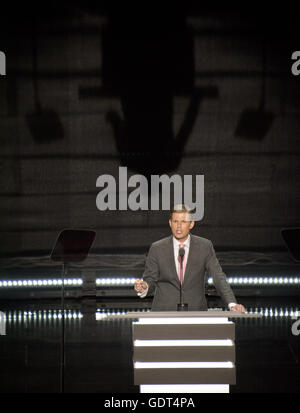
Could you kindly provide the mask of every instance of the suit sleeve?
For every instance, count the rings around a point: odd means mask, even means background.
[[[148,291],[147,295],[153,295],[155,291],[159,275],[159,267],[157,258],[155,250],[155,248],[152,244],[148,253],[145,266],[145,270],[143,274],[143,278],[146,283],[147,281],[148,287]]]
[[[209,248],[209,252],[206,261],[206,268],[208,275],[212,277],[214,285],[218,293],[221,297],[224,302],[228,305],[230,303],[235,303],[237,302],[234,294],[230,286],[227,281],[226,276],[222,269],[216,256],[214,248],[212,243],[210,241]]]

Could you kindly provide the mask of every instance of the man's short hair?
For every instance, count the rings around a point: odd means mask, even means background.
[[[178,204],[173,206],[170,211],[170,219],[172,219],[172,214],[175,213],[186,213],[186,212],[190,214],[194,213],[194,209],[190,208],[188,205],[182,204]]]

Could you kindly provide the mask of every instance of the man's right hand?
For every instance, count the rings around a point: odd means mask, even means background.
[[[134,288],[136,292],[141,293],[145,292],[147,290],[148,286],[148,284],[144,281],[139,279],[138,278],[135,282]]]

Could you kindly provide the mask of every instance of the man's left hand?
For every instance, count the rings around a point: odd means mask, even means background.
[[[235,305],[230,307],[230,311],[236,311],[240,312],[245,313],[245,309],[243,305],[241,304],[237,304]]]

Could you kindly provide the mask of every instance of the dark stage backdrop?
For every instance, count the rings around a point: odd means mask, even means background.
[[[6,75],[0,76],[0,248],[2,256],[31,255],[49,253],[58,234],[63,228],[89,228],[98,231],[93,249],[102,252],[146,252],[150,243],[169,234],[166,211],[99,211],[96,206],[98,175],[109,174],[118,180],[119,166],[128,166],[128,175],[141,174],[148,178],[153,174],[205,175],[204,218],[195,226],[194,234],[210,238],[218,250],[276,251],[286,249],[280,234],[281,227],[300,227],[300,144],[300,77],[292,73],[292,53],[300,49],[297,15],[293,10],[264,10],[250,2],[238,10],[198,6],[172,6],[166,11],[152,3],[142,8],[126,8],[104,2],[48,2],[38,5],[26,4],[1,11],[0,49],[6,56]]]

